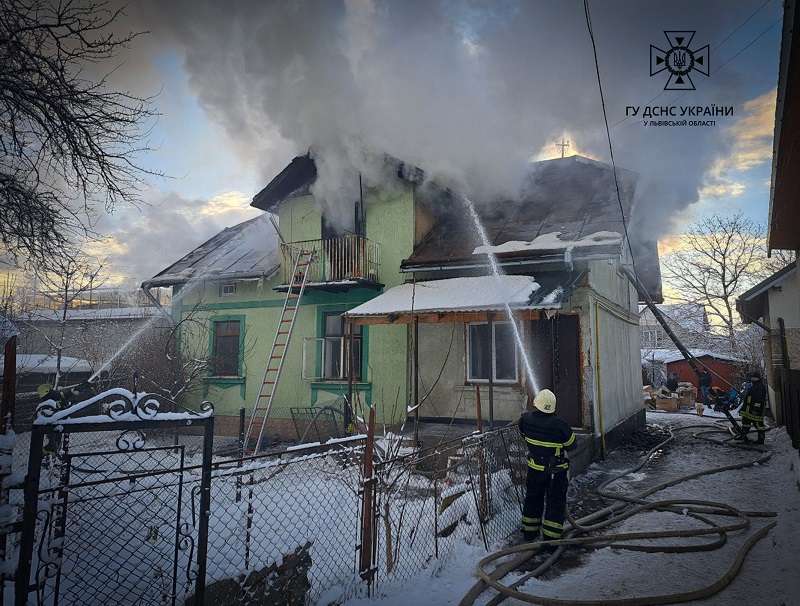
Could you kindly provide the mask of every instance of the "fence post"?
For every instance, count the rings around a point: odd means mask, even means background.
[[[374,548],[374,495],[375,479],[373,475],[373,463],[375,428],[375,409],[371,406],[364,456],[364,466],[362,486],[362,511],[360,556],[359,573],[362,579],[368,582],[368,593],[371,593],[375,570],[373,558]]]
[[[44,436],[44,426],[34,425],[31,431],[28,470],[25,478],[23,515],[18,564],[15,580],[15,606],[25,606],[28,602],[28,598],[30,587],[30,578],[37,517],[39,487]]]
[[[213,449],[214,425],[214,416],[205,419],[200,498],[197,561],[197,575],[195,593],[195,604],[200,605],[205,604],[205,589],[207,562],[209,522],[211,503],[211,472]]]

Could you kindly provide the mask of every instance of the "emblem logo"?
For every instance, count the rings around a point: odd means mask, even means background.
[[[695,50],[689,48],[696,31],[665,31],[664,33],[670,45],[666,51],[650,44],[650,73],[651,77],[665,70],[670,74],[666,84],[663,90],[696,90],[690,74],[693,69],[709,77],[709,45]]]

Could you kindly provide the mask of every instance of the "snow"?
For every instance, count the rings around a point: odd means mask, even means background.
[[[56,372],[57,359],[55,354],[17,354],[17,373],[27,372],[25,373],[35,372],[51,374]],[[61,356],[61,372],[92,372],[93,369],[91,363],[85,360],[68,356]],[[4,356],[0,355],[0,373],[4,368]]]
[[[731,604],[758,604],[773,606],[799,606],[800,598],[800,459],[783,427],[768,432],[766,442],[773,456],[762,464],[705,475],[663,489],[648,497],[652,500],[671,499],[680,500],[703,499],[727,504],[747,512],[775,512],[777,517],[750,517],[750,529],[728,533],[728,542],[718,550],[652,554],[608,548],[593,551],[571,548],[565,551],[577,565],[556,566],[545,578],[528,580],[521,588],[524,593],[566,600],[606,600],[609,604],[622,599],[695,590],[714,583],[727,572],[743,542],[758,529],[776,520],[778,524],[748,552],[741,568],[730,584],[708,598],[693,602],[711,606],[727,606]],[[607,490],[634,495],[650,487],[697,471],[763,458],[764,453],[718,444],[702,438],[714,431],[721,440],[725,434],[722,416],[647,412],[648,423],[676,427],[676,439],[636,473],[611,484]],[[454,605],[459,603],[477,581],[476,564],[487,555],[480,545],[459,544],[450,560],[421,573],[405,584],[373,598],[357,598],[344,602],[344,606]],[[672,530],[698,526],[697,519],[656,511],[639,514],[605,532],[661,531],[667,524]],[[634,467],[630,452],[617,451],[572,480],[571,500],[575,489]],[[497,592],[485,590],[474,604],[484,606]],[[724,525],[733,523],[730,518],[714,520]],[[672,538],[671,543],[684,543],[686,538]],[[504,604],[522,604],[518,600],[508,599]]]
[[[535,250],[562,250],[567,251],[577,247],[581,248],[617,244],[621,244],[622,238],[621,233],[606,231],[599,231],[575,240],[567,240],[561,239],[562,232],[554,232],[540,235],[531,241],[509,241],[499,245],[490,247],[482,246],[477,247],[473,250],[473,254],[485,254],[489,252],[496,254]]]
[[[152,305],[145,307],[125,307],[90,309],[71,309],[66,311],[66,319],[62,318],[64,310],[39,310],[20,316],[20,320],[27,322],[46,321],[56,322],[67,321],[103,320],[144,319],[163,313]]]
[[[533,293],[539,289],[539,285],[532,276],[508,275],[455,278],[403,284],[391,288],[377,297],[349,311],[348,316],[363,316],[432,311],[469,311],[493,309],[503,309],[507,302],[511,308],[523,307],[528,304]]]
[[[642,350],[645,352],[642,358],[642,364],[663,363],[668,363],[685,359],[679,350],[675,349],[654,349],[650,350]],[[690,349],[690,353],[696,358],[707,356],[715,359],[734,362],[742,362],[742,360],[711,350],[701,349]]]

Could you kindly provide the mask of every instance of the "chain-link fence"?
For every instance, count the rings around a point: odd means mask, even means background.
[[[175,436],[173,428],[158,429],[144,448],[120,451],[110,446],[115,432],[95,432],[65,437],[64,454],[43,468],[33,558],[33,580],[39,585],[38,603],[124,604],[133,595],[141,603],[196,604],[195,587],[199,573],[204,581],[205,603],[226,606],[268,603],[307,604],[339,603],[353,597],[379,594],[450,557],[459,543],[467,542],[492,549],[518,531],[526,470],[526,447],[515,426],[442,443],[424,450],[403,446],[400,440],[353,437],[245,458],[221,459],[201,467],[202,436]],[[201,489],[204,472],[211,474],[205,498]],[[366,459],[374,450],[374,469]]]
[[[332,448],[307,448],[216,465],[212,480],[206,587],[206,604],[260,604],[264,603],[311,604],[346,599],[367,590],[356,574],[355,547],[358,543],[359,491],[364,439],[343,442]]]
[[[373,537],[371,571],[376,588],[379,593],[389,585],[406,581],[435,561],[444,562],[453,552],[458,543],[482,543],[487,550],[505,540],[519,529],[521,506],[524,497],[527,449],[517,429],[513,427],[446,442],[417,453],[394,457],[377,464],[373,486],[374,498]]]

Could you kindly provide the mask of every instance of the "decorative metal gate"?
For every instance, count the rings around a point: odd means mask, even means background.
[[[39,406],[31,435],[30,456],[25,485],[23,520],[15,593],[16,604],[68,605],[145,604],[174,606],[189,601],[201,605],[204,599],[213,434],[213,410],[209,404],[198,414],[150,394],[134,394],[124,389],[114,389],[62,410],[52,399]],[[203,429],[193,445],[172,443],[173,430],[187,425]]]

